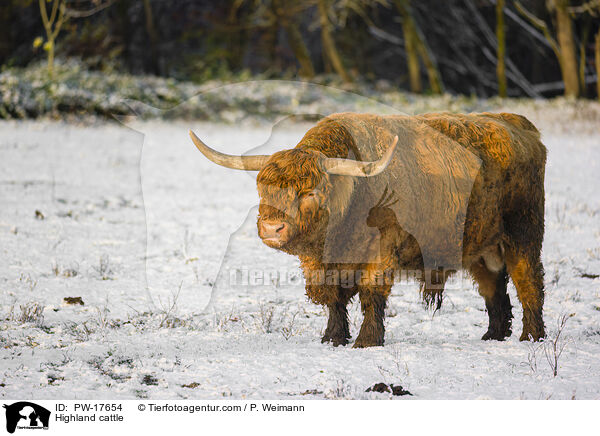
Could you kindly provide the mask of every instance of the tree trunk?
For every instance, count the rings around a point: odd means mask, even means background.
[[[580,92],[577,67],[577,63],[576,48],[573,33],[572,21],[567,9],[569,6],[569,0],[558,0],[556,4],[557,38],[560,49],[560,65],[565,86],[565,96],[578,97]]]
[[[403,29],[407,29],[411,34],[412,41],[426,69],[428,76],[430,88],[432,93],[438,94],[442,92],[442,84],[439,72],[427,44],[424,36],[418,27],[411,12],[410,5],[410,0],[396,0],[394,2],[402,17],[403,23]],[[411,67],[411,61],[409,57],[409,74]],[[409,50],[407,47],[407,56],[409,56]],[[412,89],[412,80],[411,87]],[[406,32],[405,37],[406,40]]]
[[[411,92],[418,93],[422,93],[422,88],[420,71],[419,56],[417,49],[417,36],[412,25],[410,18],[403,14],[402,20],[403,20],[402,26],[403,30],[405,47]],[[403,7],[401,11],[406,11]]]
[[[9,1],[3,8],[0,8],[0,65],[2,65],[13,53],[16,47],[13,46],[12,36],[10,24],[15,18],[13,12],[13,2]]]
[[[596,78],[597,92],[597,96],[600,101],[600,30],[599,30],[595,38],[595,64],[596,72],[597,80]]]
[[[425,66],[428,75],[431,92],[435,94],[441,94],[443,90],[443,87],[439,71],[434,61],[430,51],[423,38],[420,37],[417,42],[418,42],[418,47],[421,58]]]
[[[293,16],[286,15],[286,9],[288,9],[288,2],[281,0],[273,0],[273,10],[278,22],[280,22],[286,33],[288,43],[293,52],[296,59],[300,66],[298,73],[298,75],[302,77],[311,78],[315,76],[315,72],[309,51],[304,41],[300,30]]]
[[[118,24],[116,27],[117,38],[121,40],[124,46],[123,59],[129,69],[132,68],[130,53],[131,38],[132,32],[128,11],[130,6],[130,0],[120,0],[115,5],[117,17],[116,21]]]
[[[309,51],[302,37],[302,35],[298,27],[295,23],[287,23],[285,28],[289,43],[300,66],[299,73],[300,77],[312,78],[315,74],[314,68],[311,60]]]
[[[325,0],[318,0],[318,6],[320,21],[322,41],[324,50],[336,73],[341,77],[344,82],[352,82],[351,77],[345,69],[340,57],[331,33],[330,23],[327,14],[327,10]]]
[[[497,64],[496,69],[498,84],[498,95],[503,98],[507,97],[507,83],[505,69],[505,50],[506,46],[505,39],[504,12],[504,8],[505,0],[496,0],[496,27],[497,49]]]
[[[150,42],[151,56],[151,63],[154,74],[159,74],[160,72],[157,46],[158,42],[158,35],[155,27],[151,5],[149,0],[143,0],[145,15],[145,24],[146,30],[148,34]]]
[[[279,27],[279,23],[275,22],[265,30],[263,38],[265,51],[266,51],[268,59],[268,65],[267,70],[272,72],[273,71],[280,71],[279,65],[279,58],[277,54],[278,46]]]
[[[226,22],[229,27],[237,30],[231,30],[226,33],[227,49],[228,55],[227,59],[228,67],[233,71],[237,71],[243,69],[243,56],[249,38],[247,34],[247,30],[243,28],[243,26],[239,17],[241,4],[239,3],[234,3],[234,7],[230,8]]]
[[[587,91],[585,72],[587,60],[586,53],[586,48],[588,41],[591,28],[591,21],[589,16],[586,16],[582,34],[579,45],[579,74],[580,96],[584,98],[586,97]]]

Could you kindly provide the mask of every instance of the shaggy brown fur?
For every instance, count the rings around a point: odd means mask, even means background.
[[[354,295],[359,294],[364,320],[354,347],[381,346],[384,340],[384,309],[393,281],[399,270],[421,271],[422,291],[425,300],[439,307],[444,284],[450,272],[460,269],[469,270],[478,285],[489,315],[489,327],[482,339],[503,339],[511,334],[511,306],[506,290],[508,276],[513,279],[523,310],[523,331],[520,340],[537,340],[544,336],[543,312],[543,269],[540,257],[544,228],[544,174],[546,151],[534,126],[520,115],[487,113],[466,115],[432,114],[417,116],[384,116],[344,113],[326,117],[308,131],[296,147],[273,154],[258,175],[257,182],[260,198],[258,225],[264,220],[283,222],[287,224],[285,240],[273,247],[299,257],[306,281],[306,291],[311,300],[329,308],[329,319],[323,339],[337,345],[348,343],[349,333],[346,306]],[[329,175],[322,163],[326,157],[347,158],[365,161],[377,160],[384,153],[396,134],[400,139],[391,162],[382,174],[369,178]],[[343,280],[350,270],[353,280]]]

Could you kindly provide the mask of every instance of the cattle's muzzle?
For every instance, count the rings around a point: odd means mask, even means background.
[[[258,230],[259,236],[265,244],[275,247],[280,247],[289,239],[289,227],[284,221],[271,221],[263,220],[259,222]]]

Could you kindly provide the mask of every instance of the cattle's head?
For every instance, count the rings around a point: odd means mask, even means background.
[[[314,150],[298,148],[276,152],[272,155],[240,156],[225,155],[212,149],[202,142],[194,133],[190,131],[191,139],[200,151],[210,160],[225,167],[249,171],[258,171],[257,184],[260,201],[257,226],[259,235],[266,245],[289,252],[295,251],[300,244],[313,243],[319,239],[319,234],[325,230],[329,216],[340,208],[339,201],[339,188],[336,193],[335,176],[371,177],[380,173],[387,167],[399,138],[395,137],[393,143],[378,161],[366,162],[336,158],[329,158]]]

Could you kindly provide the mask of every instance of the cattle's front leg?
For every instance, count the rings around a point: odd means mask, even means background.
[[[358,292],[364,317],[358,336],[353,347],[358,348],[377,346],[382,346],[384,342],[384,335],[385,331],[384,324],[385,309],[388,295],[389,295],[393,281],[393,270],[388,268],[384,269],[379,266],[374,266],[367,269],[362,276],[358,288]]]
[[[321,341],[322,343],[331,342],[336,347],[340,345],[346,345],[351,336],[349,330],[348,316],[346,304],[339,301],[328,305],[329,316],[328,320],[327,327]]]
[[[332,285],[328,285],[318,282],[308,282],[306,288],[306,294],[315,303],[320,304],[328,308],[329,316],[326,329],[321,343],[330,342],[335,346],[346,345],[350,337],[348,320],[347,305],[350,300],[356,291],[352,289],[341,288],[338,284]]]

